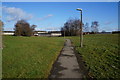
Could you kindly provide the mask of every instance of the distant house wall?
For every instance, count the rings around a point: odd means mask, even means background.
[[[49,33],[47,32],[36,32],[39,33]]]
[[[38,36],[51,36],[51,34],[47,33],[38,33]]]
[[[61,36],[62,35],[60,31],[48,31],[50,32],[42,31],[36,31],[34,35],[37,36]]]
[[[59,33],[51,33],[51,36],[61,36],[63,34]]]
[[[14,35],[14,33],[3,33],[3,35]]]
[[[49,32],[43,31],[35,31],[34,34],[34,36],[43,36]]]
[[[3,30],[2,35],[14,35],[14,31],[4,31]]]
[[[34,34],[34,36],[61,36],[62,35],[61,32],[57,31],[52,32],[54,31],[49,32],[43,31],[35,31]],[[14,35],[14,31],[3,31],[2,34],[5,35]]]
[[[90,34],[90,32],[83,32],[83,35]]]

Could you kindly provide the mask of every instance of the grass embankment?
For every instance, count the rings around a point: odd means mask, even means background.
[[[56,59],[62,48],[64,43],[64,40],[62,38],[56,37],[21,37],[9,36],[5,36],[3,37],[4,47],[2,55],[3,67],[2,71],[3,69],[3,78],[47,78],[51,69],[53,63]]]
[[[119,55],[120,53],[118,53],[119,49],[118,40],[119,42],[118,38],[118,34],[95,34],[93,35],[85,35],[84,38],[84,46],[83,48],[77,47],[76,48],[77,51],[81,54],[83,58],[86,63],[87,67],[89,70],[89,74],[91,77],[98,78],[120,78],[120,68],[119,70],[120,66],[119,64],[120,62],[120,57]],[[75,46],[79,46],[79,37],[72,37],[73,42]]]

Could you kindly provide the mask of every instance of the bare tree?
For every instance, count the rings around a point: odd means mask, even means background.
[[[83,31],[86,32],[90,32],[89,28],[90,30],[89,25],[87,22],[84,26]]]
[[[65,23],[64,25],[61,29],[62,35],[66,34],[64,35],[66,36],[75,36],[80,34],[80,30],[79,32],[80,28],[80,20],[78,19],[70,19],[66,22]]]
[[[92,33],[97,33],[99,31],[98,28],[99,26],[98,21],[94,21],[93,23],[92,21],[91,30]]]
[[[30,24],[24,20],[20,20],[16,22],[18,23],[15,24],[15,29],[14,27],[15,32],[15,36],[32,36],[35,28],[37,26],[35,25],[30,26]]]
[[[32,34],[33,36],[35,32],[35,29],[37,26],[38,25],[33,25],[31,26]]]

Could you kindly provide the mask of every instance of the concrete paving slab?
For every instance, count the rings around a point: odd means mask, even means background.
[[[81,72],[80,74],[80,70],[79,65],[77,61],[77,58],[76,58],[73,46],[72,47],[70,39],[66,39],[65,45],[60,55],[55,63],[55,65],[54,65],[52,70],[51,73],[50,78],[80,78],[81,79],[83,75],[82,74]]]

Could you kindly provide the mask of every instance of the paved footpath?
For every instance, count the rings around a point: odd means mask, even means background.
[[[75,55],[74,50],[71,44],[71,41],[68,39],[66,39],[65,45],[60,55],[54,65],[52,70],[51,71],[51,76],[50,74],[49,78],[82,78],[82,73],[80,73],[80,69],[78,64],[77,59]]]

